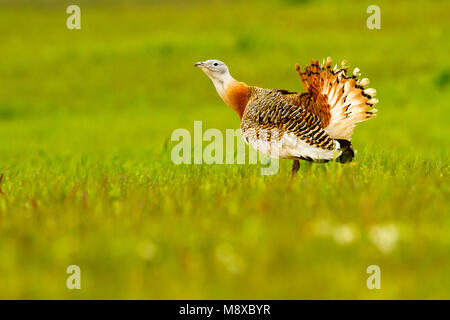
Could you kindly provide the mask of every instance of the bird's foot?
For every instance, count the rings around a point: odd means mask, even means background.
[[[299,160],[294,160],[292,167],[291,174],[291,178],[294,178],[296,175],[299,169],[300,165]]]

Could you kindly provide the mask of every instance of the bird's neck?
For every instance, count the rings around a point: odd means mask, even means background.
[[[235,80],[231,75],[227,74],[227,75],[220,79],[212,79],[217,91],[219,95],[224,101],[230,107],[242,118],[244,111],[249,99],[249,87],[245,83]]]

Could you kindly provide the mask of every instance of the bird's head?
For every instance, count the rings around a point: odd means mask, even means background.
[[[216,81],[220,81],[225,82],[230,76],[228,68],[224,63],[218,60],[207,60],[202,62],[198,62],[194,64],[194,66],[200,68],[211,80]]]
[[[241,118],[246,105],[248,101],[249,91],[248,87],[242,82],[236,81],[230,74],[227,66],[222,62],[218,60],[209,60],[195,63],[194,66],[200,68],[212,81],[219,95],[224,101],[228,105],[238,113]]]

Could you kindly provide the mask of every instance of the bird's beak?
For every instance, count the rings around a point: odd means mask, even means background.
[[[198,62],[193,65],[196,67],[200,67],[204,65],[204,62]]]

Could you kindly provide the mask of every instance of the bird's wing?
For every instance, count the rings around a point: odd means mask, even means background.
[[[241,127],[243,135],[247,142],[258,150],[268,154],[262,149],[267,148],[266,142],[271,141],[276,141],[281,142],[281,158],[309,157],[313,159],[327,159],[332,158],[332,154],[336,147],[334,139],[329,136],[321,126],[321,121],[319,117],[299,106],[291,103],[285,100],[280,92],[276,90],[265,91],[261,89],[261,91],[253,96],[246,108],[242,118]]]
[[[334,139],[350,139],[356,123],[375,117],[376,109],[372,108],[379,100],[373,98],[376,91],[373,89],[366,89],[363,87],[369,83],[368,79],[364,79],[358,80],[359,73],[359,69],[356,67],[351,76],[347,76],[348,65],[346,67],[346,61],[343,61],[339,70],[336,66],[331,70],[332,59],[328,57],[320,66],[318,61],[314,61],[302,71],[297,63],[296,70],[300,77],[303,86],[311,98],[310,102],[304,107],[309,111],[320,117],[322,126]]]

